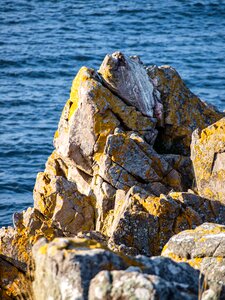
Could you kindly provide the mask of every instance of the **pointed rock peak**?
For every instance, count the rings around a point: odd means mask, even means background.
[[[152,117],[160,117],[161,115],[158,111],[159,107],[163,108],[159,100],[158,94],[155,89],[151,81],[148,76],[147,72],[144,66],[138,57],[126,57],[123,53],[119,52],[114,53],[106,56],[101,65],[99,71],[106,85],[110,89],[126,102],[126,103],[135,107],[142,113],[147,116]]]

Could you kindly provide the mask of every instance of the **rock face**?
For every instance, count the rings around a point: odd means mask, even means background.
[[[148,68],[148,74],[157,89],[161,94],[161,99],[164,109],[164,125],[159,133],[156,146],[159,151],[163,153],[172,153],[176,154],[189,155],[190,151],[191,137],[193,131],[197,128],[202,129],[222,118],[224,114],[217,111],[202,101],[188,89],[175,69],[169,66],[152,66]]]
[[[91,240],[79,239],[58,238],[49,243],[41,240],[34,246],[33,251],[34,259],[36,267],[34,275],[35,279],[33,283],[34,293],[34,299],[42,300],[49,299],[65,299],[69,300],[82,299],[141,299],[169,299],[173,295],[175,299],[197,299],[198,287],[198,280],[199,273],[186,264],[178,264],[166,258],[150,258],[139,256],[135,258],[131,258],[117,255],[108,250],[101,249],[101,245]]]
[[[132,57],[128,58],[120,52],[116,52],[111,55],[107,55],[103,61],[100,67],[99,72],[106,83],[108,88],[110,89],[126,102],[131,105],[135,107],[145,115],[152,117],[154,116],[162,119],[163,107],[160,101],[160,96],[159,92],[155,89],[153,84],[150,80],[144,67],[143,64],[138,57]]]
[[[225,291],[224,287],[225,283],[225,226],[211,223],[205,223],[193,230],[184,231],[172,237],[162,251],[162,255],[169,257],[177,261],[185,261],[195,268],[200,270],[205,276],[205,280],[204,284],[212,290],[214,294],[214,300],[219,298],[224,299],[225,295]]]
[[[163,247],[176,234],[187,229],[191,230],[205,222],[225,223],[225,212],[223,194],[223,119],[210,127],[203,129],[221,118],[223,115],[207,105],[189,91],[176,71],[170,67],[144,66],[138,57],[127,57],[119,52],[106,56],[98,72],[85,66],[80,69],[72,84],[70,96],[63,110],[54,139],[55,149],[46,162],[45,170],[37,175],[34,191],[34,207],[22,212],[14,214],[14,226],[0,229],[0,254],[4,258],[0,263],[4,275],[0,285],[4,296],[17,297],[25,294],[16,289],[18,278],[24,278],[28,286],[23,290],[28,292],[32,281],[34,295],[27,293],[31,299],[87,299],[89,292],[89,298],[125,299],[134,298],[140,293],[143,299],[196,299],[198,292],[196,273],[194,269],[188,269],[194,280],[191,285],[185,268],[164,258],[148,258],[160,254]],[[197,127],[203,132],[193,134],[191,159],[189,150],[192,133]],[[7,272],[5,267],[10,261],[12,272]],[[216,290],[210,289],[204,297],[209,297]],[[34,274],[27,278],[30,268]],[[139,269],[125,270],[129,267],[138,267]],[[195,177],[197,182],[197,190],[194,185]],[[85,242],[76,239],[84,238]]]
[[[225,118],[222,119],[210,126],[206,128],[201,131],[197,129],[193,134],[191,149],[191,158],[193,163],[196,181],[199,194],[210,199],[214,200],[218,200],[225,204],[225,187],[224,183],[225,175]]]
[[[133,187],[126,195],[120,191],[117,192],[113,217],[109,218],[105,225],[106,230],[105,234],[110,236],[108,243],[111,248],[115,251],[122,251],[125,253],[134,255],[139,253],[150,256],[159,254],[165,244],[173,235],[186,229],[192,229],[206,221],[222,223],[225,219],[225,207],[218,202],[213,202],[190,193],[183,193],[177,192],[170,193],[166,196],[162,194],[157,197],[142,189]]]

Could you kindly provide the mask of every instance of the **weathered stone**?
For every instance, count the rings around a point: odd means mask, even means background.
[[[159,197],[149,194],[149,191],[141,189],[140,187],[132,187],[126,195],[124,191],[117,191],[117,193],[114,210],[105,222],[104,233],[110,237],[109,242],[109,247],[115,251],[123,252],[131,255],[135,255],[139,253],[150,256],[153,255],[158,255],[163,247],[172,236],[177,233],[186,229],[192,229],[206,221],[215,222],[223,222],[225,218],[225,208],[218,202],[211,203],[211,201],[200,197],[191,193],[177,193],[173,192],[166,196],[162,194]]]
[[[56,133],[54,142],[57,152],[64,157],[69,159],[82,170],[89,174],[92,174],[92,167],[93,163],[103,151],[107,136],[115,130],[120,124],[131,130],[135,130],[148,133],[154,131],[154,121],[144,116],[133,107],[129,107],[120,99],[113,94],[99,82],[99,78],[94,70],[83,67],[78,73],[72,85],[70,97],[63,111],[60,121],[58,129]]]
[[[152,117],[157,117],[161,120],[163,107],[160,101],[160,95],[154,88],[153,84],[149,79],[146,70],[142,64],[139,59],[133,57],[129,58],[120,52],[116,52],[111,55],[108,55],[107,54],[100,67],[99,72],[103,78],[106,83],[108,88],[110,89],[125,101],[129,104],[137,108],[141,112],[145,115]]]
[[[199,287],[198,282],[200,272],[192,267],[186,263],[178,263],[168,258],[160,256],[152,257],[148,257],[141,255],[135,256],[135,260],[143,265],[141,268],[142,272],[150,275],[154,275],[159,277],[165,280],[165,281],[175,283],[176,285],[184,288],[192,294],[197,295]]]
[[[186,286],[177,286],[173,282],[169,282],[157,276],[153,275],[141,274],[143,273],[132,271],[103,271],[98,273],[94,279],[92,279],[89,292],[89,300],[99,300],[104,299],[113,300],[117,300],[121,299],[128,300],[132,299],[137,300],[141,299],[146,300],[153,300],[162,299],[169,300],[171,299],[178,300],[182,299],[187,300],[197,300],[198,298],[196,294],[191,294],[186,288]]]
[[[178,155],[174,154],[165,154],[161,156],[163,157],[163,159],[175,170],[180,174],[181,179],[182,191],[186,191],[194,185],[194,173],[193,169],[192,162],[189,156]]]
[[[172,237],[162,251],[162,255],[169,257],[177,261],[185,261],[195,268],[200,270],[205,275],[204,282],[205,286],[213,290],[216,295],[221,294],[217,299],[224,299],[225,291],[225,226],[212,223],[205,223],[193,230],[184,231]]]
[[[30,283],[26,277],[23,270],[22,271],[15,260],[15,263],[12,259],[8,259],[7,257],[0,254],[0,299],[6,300],[15,299],[30,299],[32,300],[32,296],[31,287]]]
[[[75,234],[83,230],[90,230],[94,229],[94,199],[91,195],[90,197],[83,195],[77,191],[76,184],[72,182],[67,181],[64,177],[58,176],[53,176],[47,173],[38,173],[36,183],[34,189],[34,207],[42,213],[45,217],[51,221],[53,227],[59,228],[64,234],[68,235]]]
[[[193,131],[197,128],[202,129],[222,118],[224,114],[217,111],[212,107],[203,102],[187,88],[176,70],[169,66],[160,66],[162,67],[152,66],[147,69],[149,77],[150,77],[155,87],[160,91],[164,109],[164,127],[159,132],[155,145],[156,150],[162,153],[170,153],[186,155],[190,153],[191,136]]]
[[[78,299],[87,299],[89,290],[89,299],[108,299],[103,293],[109,292],[108,287],[111,291],[115,291],[115,285],[109,286],[107,282],[99,281],[101,274],[106,274],[112,278],[115,278],[114,284],[120,279],[121,286],[128,295],[138,295],[139,288],[146,288],[146,294],[153,295],[177,295],[177,299],[187,299],[181,297],[184,296],[188,299],[195,299],[198,292],[198,271],[192,269],[189,265],[182,263],[176,263],[167,258],[161,257],[148,258],[143,256],[139,256],[132,258],[118,255],[106,249],[103,249],[101,244],[89,239],[73,238],[58,238],[49,243],[43,239],[37,242],[33,249],[33,254],[36,267],[35,268],[33,287],[34,293],[34,298],[39,300],[52,298],[56,300],[61,299],[73,300]],[[92,237],[102,240],[97,233],[92,232]],[[122,290],[118,290],[118,297],[123,295]],[[132,281],[129,281],[129,274],[135,273],[132,277]],[[114,292],[109,294],[114,299]],[[149,297],[145,299],[158,299]],[[190,298],[185,295],[189,294]],[[128,270],[125,272],[120,270]]]
[[[102,270],[116,270],[125,269],[129,264],[129,259],[126,261],[119,256],[107,250],[101,249],[101,245],[90,240],[80,239],[71,239],[61,238],[53,240],[49,245],[44,240],[40,240],[33,248],[33,254],[36,267],[34,275],[35,279],[33,283],[34,295],[34,299],[41,300],[52,299],[57,300],[68,299],[87,299],[88,290],[90,281],[96,274]]]
[[[193,163],[194,169],[198,192],[202,196],[214,200],[218,200],[225,204],[225,139],[225,118],[223,118],[211,126],[206,128],[201,131],[197,130],[193,133],[192,139],[191,150],[191,158]]]

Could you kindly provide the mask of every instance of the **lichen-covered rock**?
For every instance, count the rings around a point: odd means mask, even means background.
[[[181,190],[181,175],[169,165],[163,157],[157,154],[155,150],[138,135],[132,132],[128,134],[120,131],[119,133],[111,134],[107,137],[104,154],[100,163],[100,168],[99,170],[100,176],[113,186],[118,189],[128,190],[132,186],[144,183],[160,182],[170,189]]]
[[[126,194],[122,191],[117,191],[117,195],[114,210],[105,222],[105,234],[109,236],[109,246],[116,251],[121,251],[128,254],[134,255],[139,253],[150,256],[159,254],[162,248],[173,235],[187,229],[192,229],[206,221],[215,222],[222,222],[225,218],[225,208],[218,202],[211,203],[211,201],[200,197],[191,193],[178,193],[172,192],[167,196],[162,194],[159,197],[149,194],[149,191],[141,189],[138,187],[134,187]]]
[[[51,298],[56,300],[69,299],[121,299],[122,296],[131,297],[126,299],[132,299],[135,295],[140,297],[138,291],[144,293],[140,295],[150,295],[145,299],[156,299],[156,295],[164,296],[178,295],[174,299],[197,299],[198,289],[198,279],[199,273],[188,265],[183,263],[176,263],[168,258],[158,257],[148,258],[144,256],[138,256],[132,258],[118,255],[106,249],[102,249],[102,245],[91,239],[71,238],[58,238],[49,243],[42,239],[36,243],[32,250],[36,267],[35,269],[33,286],[34,294],[34,299],[43,300]],[[115,278],[111,282],[108,278]],[[93,233],[92,237],[97,235]],[[104,280],[101,280],[103,274]],[[116,292],[116,285],[118,289]]]
[[[191,151],[191,158],[193,163],[198,192],[202,196],[214,200],[218,200],[225,204],[225,139],[225,118],[222,119],[210,126],[206,128],[201,131],[197,129],[193,134],[192,138]]]
[[[77,191],[76,184],[67,180],[61,176],[53,176],[47,173],[38,173],[36,183],[34,189],[34,207],[44,215],[47,219],[51,221],[52,227],[57,227],[66,235],[76,234],[81,231],[94,229],[94,219],[95,215],[94,208],[94,198],[91,196],[87,196],[83,195]]]
[[[162,255],[178,261],[185,261],[195,268],[200,270],[205,277],[204,280],[204,284],[211,289],[214,290],[215,295],[221,294],[220,297],[214,299],[224,299],[225,293],[225,226],[212,223],[205,223],[193,230],[184,231],[172,237],[162,251]]]
[[[20,213],[14,213],[14,227],[4,227],[0,229],[0,253],[10,258],[13,258],[19,264],[21,269],[26,270],[26,265],[30,262],[31,258],[31,249],[33,245],[40,237],[44,237],[50,240],[57,236],[62,235],[62,232],[58,229],[52,226],[51,222],[48,221],[37,209],[33,208],[28,208],[27,210]]]
[[[102,271],[96,275],[94,279],[92,279],[89,292],[89,300],[99,300],[103,299],[112,300],[121,300],[119,299],[128,300],[132,299],[135,300],[143,299],[141,300],[157,300],[159,299],[168,300],[172,299],[177,300],[198,300],[197,294],[193,294],[187,290],[186,286],[178,285],[178,286],[172,282],[167,281],[157,276],[144,274],[136,271]]]
[[[38,173],[34,191],[34,208],[29,208],[23,212],[14,214],[14,227],[0,228],[0,252],[6,259],[3,264],[13,261],[11,278],[6,268],[2,268],[4,282],[0,282],[4,290],[4,295],[15,294],[15,283],[20,273],[26,274],[32,259],[31,248],[43,236],[49,243],[37,244],[33,251],[36,266],[34,287],[36,299],[66,299],[87,298],[89,282],[100,270],[105,270],[119,283],[121,278],[127,278],[140,291],[143,286],[138,279],[143,279],[151,292],[149,297],[160,297],[163,293],[184,299],[188,296],[182,285],[186,283],[165,277],[164,273],[172,274],[175,269],[168,261],[169,269],[151,262],[143,265],[143,258],[124,258],[104,249],[90,250],[99,242],[117,252],[130,255],[144,254],[148,256],[159,254],[162,248],[172,236],[186,229],[192,229],[204,222],[225,223],[225,211],[223,203],[223,146],[223,119],[215,125],[202,131],[202,137],[195,135],[192,145],[192,155],[199,193],[203,198],[190,191],[194,178],[189,153],[191,134],[197,126],[201,129],[223,116],[202,102],[188,90],[175,70],[169,67],[154,67],[146,69],[137,57],[128,58],[121,53],[115,53],[106,57],[98,72],[83,66],[73,81],[70,97],[65,106],[54,139],[55,149],[49,157],[44,172]],[[113,270],[123,270],[131,265],[139,267],[148,274],[109,273]],[[127,285],[122,281],[118,296],[130,297],[121,290]],[[188,284],[187,290],[191,298],[197,294]],[[115,298],[114,285],[110,283],[110,297]],[[66,238],[76,236],[85,238],[86,242]],[[205,297],[215,293],[215,289],[209,289]],[[64,239],[51,242],[56,236]]]
[[[72,239],[61,238],[53,240],[51,243],[47,243],[43,240],[40,240],[33,248],[33,254],[36,267],[34,275],[35,279],[33,283],[34,299],[38,300],[55,299],[53,300],[72,299],[87,299],[88,290],[90,281],[97,273],[103,270],[119,270],[127,268],[129,265],[129,259],[126,260],[115,254],[107,250],[101,249],[101,245],[93,241],[84,239]]]
[[[32,295],[30,282],[28,282],[28,280],[25,275],[25,272],[20,268],[20,264],[19,264],[15,261],[5,256],[0,254],[0,299],[6,300],[17,299],[28,299],[32,300]]]
[[[152,135],[153,142],[156,134],[154,121],[149,118],[145,117],[133,107],[127,105],[120,99],[114,95],[106,88],[101,83],[99,77],[94,70],[83,67],[78,73],[72,85],[70,97],[63,111],[60,121],[58,130],[56,133],[54,142],[57,152],[64,157],[69,158],[71,162],[87,173],[91,175],[93,172],[92,168],[94,161],[98,160],[99,155],[103,152],[105,143],[107,136],[115,130],[120,124],[131,130],[136,130],[147,136]]]
[[[153,66],[148,68],[148,73],[154,84],[161,94],[161,98],[164,109],[164,126],[159,132],[155,146],[158,151],[162,153],[170,153],[186,155],[190,153],[191,136],[193,131],[198,128],[202,129],[222,118],[224,114],[217,111],[212,107],[203,102],[187,88],[176,70],[169,66],[160,66],[162,67]]]
[[[116,52],[111,55],[106,55],[106,56],[101,65],[99,71],[105,82],[110,89],[129,104],[135,107],[145,115],[152,117],[156,117],[161,119],[162,115],[163,107],[160,101],[160,95],[154,87],[154,86],[148,77],[146,70],[141,62],[138,57],[131,57],[129,58],[120,52]]]

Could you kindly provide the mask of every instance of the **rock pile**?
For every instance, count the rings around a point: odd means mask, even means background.
[[[202,299],[220,299],[225,281],[223,253],[225,249],[223,227],[212,223],[225,224],[224,194],[225,162],[224,155],[225,147],[224,114],[205,104],[186,87],[176,70],[170,67],[145,66],[138,57],[127,57],[119,52],[106,56],[98,72],[85,67],[81,68],[73,82],[69,99],[64,107],[54,139],[55,149],[47,161],[45,170],[37,175],[34,191],[34,207],[14,215],[14,227],[0,228],[0,294],[3,299],[121,299],[198,299],[200,292]],[[199,278],[204,275],[205,290],[199,289]],[[207,248],[212,242],[216,249]],[[203,245],[208,251],[199,250]],[[212,227],[212,233],[206,233]],[[208,268],[211,274],[207,277]]]

